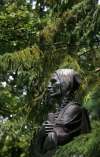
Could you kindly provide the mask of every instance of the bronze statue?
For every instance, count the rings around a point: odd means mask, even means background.
[[[57,146],[65,144],[73,139],[73,137],[80,135],[82,133],[88,133],[90,130],[90,124],[88,115],[87,110],[83,107],[77,102],[75,102],[74,97],[75,91],[79,88],[80,84],[80,78],[77,72],[76,72],[72,69],[58,69],[52,76],[48,86],[48,93],[51,98],[55,99],[56,103],[57,101],[58,106],[55,113],[49,113],[48,116],[47,121],[43,122],[41,129],[40,129],[37,141],[37,143],[39,146],[40,154],[44,154],[49,151],[55,149]],[[39,157],[39,156],[40,155],[36,156]]]

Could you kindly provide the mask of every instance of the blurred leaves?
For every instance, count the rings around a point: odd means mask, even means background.
[[[16,1],[8,0],[3,0],[0,4],[0,78],[0,154],[1,157],[28,157],[28,148],[33,137],[38,130],[39,126],[46,118],[48,111],[51,110],[46,99],[46,88],[51,75],[57,68],[73,68],[79,72],[82,80],[81,91],[78,92],[77,97],[81,103],[84,99],[84,104],[93,115],[95,113],[98,118],[99,116],[99,72],[94,72],[100,65],[100,43],[99,39],[100,33],[100,7],[94,1],[88,0],[76,0],[78,1],[68,0],[59,1],[54,0],[44,1],[38,0],[35,7],[32,6],[33,1],[30,0],[29,2],[17,0]],[[92,146],[97,143],[97,147],[99,142],[98,133],[99,129],[97,130],[98,126],[96,124],[94,133],[83,139],[83,144],[87,141],[87,147],[83,146],[82,149],[83,155],[89,151],[92,152]],[[68,147],[68,152],[77,150],[80,148],[77,141],[73,145]],[[97,148],[94,153],[98,152]],[[70,151],[69,148],[74,148]]]

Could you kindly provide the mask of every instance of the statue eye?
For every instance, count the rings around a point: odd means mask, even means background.
[[[53,84],[57,82],[57,80],[55,79],[51,79],[51,83]]]

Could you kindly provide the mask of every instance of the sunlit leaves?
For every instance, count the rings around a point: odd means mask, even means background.
[[[65,0],[61,1],[53,0],[44,0],[46,1],[39,0],[35,2],[35,7],[32,6],[33,0],[25,1],[15,0],[17,1],[8,0],[2,7],[0,14],[0,85],[0,110],[1,118],[0,122],[1,128],[0,136],[1,140],[0,146],[2,146],[1,153],[1,157],[7,157],[19,155],[19,156],[23,157],[27,156],[28,148],[33,133],[36,127],[38,131],[38,126],[45,118],[47,114],[48,110],[48,105],[46,101],[46,89],[48,81],[51,75],[56,69],[61,68],[73,68],[78,71],[81,75],[82,80],[81,91],[79,91],[80,97],[79,95],[80,101],[84,99],[86,103],[86,107],[89,107],[90,111],[94,109],[98,110],[99,98],[98,93],[98,85],[97,85],[99,73],[94,71],[99,67],[100,62],[99,43],[99,34],[100,20],[99,16],[100,8],[93,1],[89,0],[76,0],[78,1],[70,0]],[[93,102],[97,99],[97,104]],[[95,108],[93,104],[96,104],[97,107]],[[91,84],[93,87],[92,89]]]

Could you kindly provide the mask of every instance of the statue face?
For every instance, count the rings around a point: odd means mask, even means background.
[[[48,86],[48,94],[52,97],[56,96],[57,98],[58,99],[57,95],[58,96],[63,96],[67,95],[67,96],[72,92],[73,92],[78,89],[78,88],[80,84],[80,78],[78,74],[72,69],[58,69],[53,75],[51,78],[51,79]]]
[[[48,91],[50,96],[52,97],[61,95],[61,83],[56,74],[54,74],[51,78],[49,83],[48,86]]]

